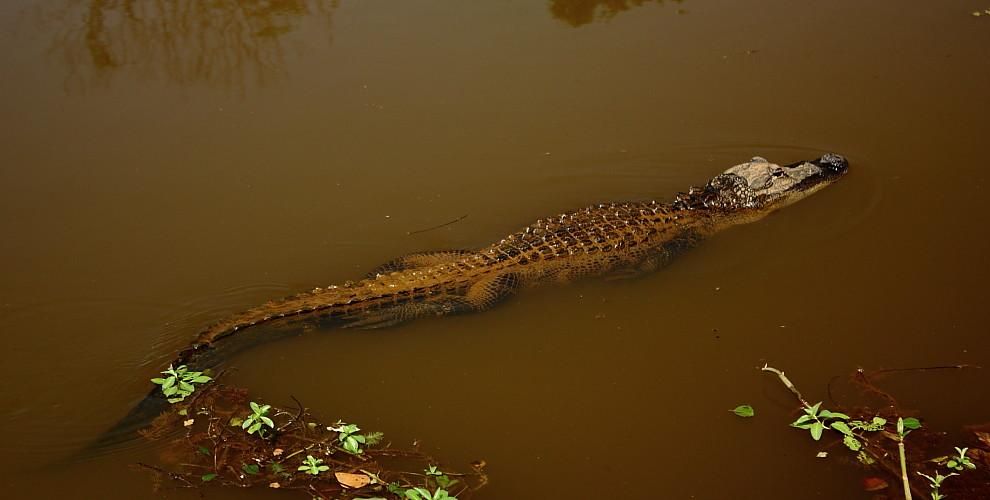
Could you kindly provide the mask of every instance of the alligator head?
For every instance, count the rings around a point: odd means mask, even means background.
[[[722,213],[735,213],[753,220],[797,201],[834,182],[848,170],[848,162],[843,156],[829,153],[816,160],[799,162],[784,166],[771,163],[765,159],[757,157],[748,162],[732,167],[714,178],[703,188],[696,188],[686,195],[679,196],[676,203],[685,208],[710,210]]]

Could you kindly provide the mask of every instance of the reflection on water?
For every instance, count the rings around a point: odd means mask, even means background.
[[[650,3],[662,4],[664,0],[551,0],[549,8],[553,16],[575,27],[585,25],[596,20],[605,20],[610,19],[619,13],[623,12],[635,7]],[[678,3],[683,0],[673,0]]]
[[[145,77],[162,78],[180,84],[203,82],[242,92],[249,81],[262,85],[284,76],[285,50],[283,36],[299,29],[306,17],[313,17],[320,28],[326,30],[328,41],[333,11],[337,6],[338,0],[213,0],[206,2],[198,0],[89,0],[64,3],[59,11],[47,13],[44,17],[58,22],[61,28],[56,35],[52,51],[62,55],[68,69],[66,84],[68,90],[84,89],[107,82],[114,70],[127,68]]]
[[[285,77],[285,35],[299,30],[307,18],[330,39],[333,12],[338,6],[340,0],[216,0],[205,2],[198,0],[76,0],[63,3],[43,13],[42,18],[58,25],[51,51],[62,58],[67,68],[65,86],[68,91],[81,90],[107,84],[116,70],[125,69],[146,78],[163,79],[181,85],[205,83],[243,92],[248,84],[264,85]],[[549,10],[554,17],[576,27],[598,20],[607,20],[622,12],[649,3],[663,4],[663,0],[550,0]]]

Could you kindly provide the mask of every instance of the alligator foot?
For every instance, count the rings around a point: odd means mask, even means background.
[[[470,286],[464,295],[443,294],[431,297],[422,302],[413,302],[364,312],[341,318],[345,321],[344,328],[376,329],[397,325],[413,319],[435,316],[444,316],[486,310],[515,293],[519,286],[518,275],[507,273],[485,278]]]

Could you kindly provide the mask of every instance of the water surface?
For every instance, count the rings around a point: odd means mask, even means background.
[[[418,440],[455,468],[484,457],[492,480],[481,498],[593,497],[744,498],[863,498],[857,470],[839,460],[816,460],[817,448],[785,426],[795,404],[777,382],[754,369],[765,360],[784,368],[811,399],[824,399],[827,380],[856,368],[988,363],[988,229],[986,144],[990,125],[990,18],[970,15],[984,5],[968,1],[931,2],[529,1],[152,1],[10,0],[0,7],[0,233],[0,330],[4,334],[2,486],[14,495],[143,498],[151,493],[149,478],[126,465],[154,456],[156,449],[134,442],[81,464],[52,465],[105,430],[145,393],[148,379],[210,321],[280,296],[354,278],[397,255],[420,250],[480,247],[541,217],[603,201],[665,199],[757,154],[783,164],[836,151],[850,157],[852,172],[838,184],[757,224],[727,231],[652,276],[624,282],[591,281],[528,292],[489,312],[372,332],[326,331],[262,347],[238,357],[232,381],[277,404],[294,395],[327,419],[341,418],[383,431],[399,444]],[[990,383],[990,372],[908,374],[894,382],[910,405],[944,428],[990,420],[990,403],[972,396]],[[760,418],[741,422],[725,410],[745,401],[756,406]],[[216,491],[209,498],[243,498],[246,491]],[[433,231],[407,234],[465,216],[461,221]]]

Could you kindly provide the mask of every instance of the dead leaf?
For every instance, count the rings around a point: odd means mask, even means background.
[[[284,450],[280,448],[277,448],[273,450],[272,454],[277,457],[278,456],[282,455],[284,452]]]
[[[870,491],[870,492],[883,490],[889,487],[888,483],[884,479],[877,477],[867,477],[863,479],[863,484],[865,491]]]
[[[975,461],[980,462],[987,466],[990,466],[990,453],[987,452],[980,449],[972,449],[967,452]]]
[[[271,488],[276,489],[280,488],[280,484],[277,482],[273,482],[269,484],[270,489]]]
[[[195,419],[189,419],[183,421],[183,425],[186,427],[189,427],[193,425],[195,421]]]
[[[338,482],[343,486],[349,488],[360,488],[366,486],[371,483],[371,478],[366,475],[362,474],[345,473],[341,472],[335,472],[335,476]]]

